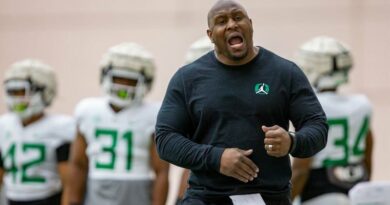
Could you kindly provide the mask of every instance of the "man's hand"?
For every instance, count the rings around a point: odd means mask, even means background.
[[[262,130],[264,131],[265,135],[264,144],[268,155],[275,157],[282,157],[288,154],[290,147],[291,143],[291,139],[287,131],[281,127],[277,125],[271,126],[273,127],[262,126]]]
[[[232,177],[246,183],[253,180],[253,179],[257,177],[257,174],[259,171],[258,167],[247,156],[251,155],[253,152],[253,150],[243,150],[236,148],[228,148],[224,150],[224,151],[221,158],[220,171],[220,173],[224,174],[224,175]]]

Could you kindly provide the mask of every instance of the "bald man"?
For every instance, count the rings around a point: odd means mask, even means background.
[[[158,151],[161,158],[179,166],[191,169],[189,187],[181,204],[219,205],[223,204],[246,205],[256,204],[279,205],[291,204],[290,189],[291,168],[289,154],[298,157],[309,157],[321,150],[326,145],[328,128],[325,115],[306,77],[295,64],[278,56],[265,48],[253,46],[253,31],[252,22],[243,6],[234,1],[219,1],[209,10],[207,35],[214,44],[214,50],[178,70],[171,80],[158,116],[156,128],[156,142]],[[290,119],[298,132],[288,132]]]

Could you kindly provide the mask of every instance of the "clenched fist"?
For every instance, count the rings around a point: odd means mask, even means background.
[[[288,154],[292,142],[290,137],[287,131],[281,127],[277,125],[275,125],[271,127],[263,126],[261,127],[265,134],[264,144],[268,155],[275,157],[282,157]]]

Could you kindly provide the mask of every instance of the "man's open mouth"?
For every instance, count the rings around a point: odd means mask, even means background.
[[[233,48],[241,48],[239,47],[243,46],[243,38],[239,35],[235,35],[230,37],[229,36],[228,42],[229,46],[231,46]]]

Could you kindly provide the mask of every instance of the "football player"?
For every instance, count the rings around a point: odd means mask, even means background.
[[[210,51],[214,49],[214,45],[207,36],[206,36],[199,39],[192,43],[186,54],[185,63],[187,64],[191,63],[197,59]],[[183,199],[185,192],[188,187],[188,179],[190,174],[190,170],[186,169],[184,169],[181,178],[179,188],[178,197],[176,203],[176,204],[180,204],[181,199]]]
[[[67,172],[67,162],[69,154],[70,143],[76,132],[74,120],[70,117],[61,115],[48,114],[44,111],[52,102],[56,94],[56,81],[54,72],[51,67],[37,60],[29,59],[14,63],[6,73],[4,82],[5,94],[5,100],[10,112],[5,114],[0,117],[0,149],[1,156],[0,165],[0,183],[2,179],[5,185],[6,197],[10,205],[25,205],[29,204],[40,205],[61,205],[61,199],[63,205],[67,204],[66,197],[62,197],[65,185]]]
[[[75,113],[78,127],[78,135],[73,144],[71,153],[70,184],[70,205],[84,204],[89,205],[163,205],[166,201],[168,189],[168,176],[169,164],[158,157],[153,137],[156,118],[160,104],[143,102],[144,96],[150,91],[154,76],[155,68],[151,55],[140,45],[133,43],[124,43],[111,47],[103,57],[101,64],[101,85],[106,95],[102,97],[84,99],[77,105]]]
[[[348,82],[348,76],[353,64],[350,51],[343,43],[335,39],[328,37],[321,36],[310,40],[302,45],[298,51],[297,62],[307,76],[314,88],[316,89],[319,100],[327,116],[329,125],[328,142],[326,148],[311,158],[293,160],[292,193],[293,197],[300,195],[301,199],[303,205],[331,205],[348,204],[348,192],[353,186],[359,182],[369,180],[371,173],[371,160],[373,145],[373,138],[370,126],[370,122],[372,114],[372,107],[367,97],[361,94],[348,95],[337,93],[338,86]]]

